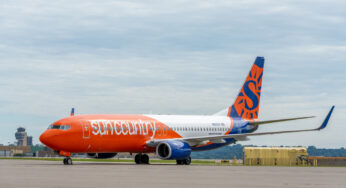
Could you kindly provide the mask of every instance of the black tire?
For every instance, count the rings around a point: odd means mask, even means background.
[[[63,160],[63,164],[66,165],[67,165],[67,161],[65,157]]]
[[[191,163],[191,157],[189,156],[188,158],[181,160],[182,162],[182,164],[186,165],[190,165]]]
[[[72,160],[69,156],[67,159],[66,157],[66,162],[68,165],[72,165],[73,163],[72,164]]]
[[[141,163],[144,164],[149,164],[149,156],[147,154],[143,154],[141,157]]]
[[[142,156],[141,154],[136,154],[135,157],[135,163],[137,164],[141,164],[141,160]]]
[[[186,159],[185,159],[184,163],[185,161],[185,165],[190,165],[191,163],[191,157],[190,156]]]
[[[178,165],[182,165],[183,163],[183,161],[181,160],[176,160],[176,164]]]

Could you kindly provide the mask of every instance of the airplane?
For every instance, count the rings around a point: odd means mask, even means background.
[[[294,130],[267,132],[255,132],[260,125],[312,118],[315,116],[298,117],[294,118],[259,121],[258,119],[264,64],[264,57],[257,57],[234,103],[225,110],[213,115],[151,115],[153,114],[139,115],[115,114],[74,115],[74,109],[73,107],[70,116],[59,120],[51,124],[40,136],[40,141],[47,146],[55,151],[60,155],[65,157],[62,162],[66,165],[72,165],[71,153],[87,153],[88,157],[100,159],[108,158],[112,158],[120,152],[136,153],[134,160],[136,164],[149,164],[149,158],[148,153],[155,153],[160,159],[169,160],[176,160],[176,165],[189,165],[191,162],[190,152],[209,150],[247,140],[252,136],[314,131],[319,131],[326,127],[334,109],[334,106],[332,106],[324,121],[318,128],[310,129]]]

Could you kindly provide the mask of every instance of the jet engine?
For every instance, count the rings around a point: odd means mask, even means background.
[[[159,158],[164,159],[185,159],[189,157],[191,153],[191,149],[189,145],[187,143],[179,141],[167,141],[159,143],[156,148],[156,153]]]
[[[118,153],[87,153],[87,157],[89,158],[102,159],[106,159],[115,157],[117,154]]]

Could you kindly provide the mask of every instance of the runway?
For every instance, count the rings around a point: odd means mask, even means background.
[[[74,165],[68,166],[62,165],[62,162],[54,161],[14,160],[0,160],[0,187],[43,187],[47,188],[70,187],[78,188],[93,187],[97,188],[118,187],[125,188],[130,187],[149,188],[158,187],[162,188],[179,187],[199,188],[204,187],[212,188],[221,187],[233,187],[246,188],[251,187],[262,188],[292,187],[331,188],[335,187],[342,188],[346,187],[346,168],[340,167],[335,168],[323,167],[260,167],[238,166],[199,166],[195,165],[183,166],[159,164],[149,165],[137,165],[130,163],[102,163],[80,162],[74,162]]]

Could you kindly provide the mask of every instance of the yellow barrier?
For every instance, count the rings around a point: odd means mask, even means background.
[[[308,157],[307,149],[304,147],[294,147],[290,148],[276,147],[244,147],[244,165],[259,165],[282,166],[295,166],[306,165],[307,163],[307,155]]]

